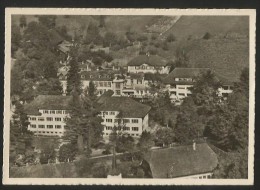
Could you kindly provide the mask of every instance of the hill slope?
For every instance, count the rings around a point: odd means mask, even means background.
[[[237,33],[241,35],[245,35],[245,36],[249,34],[249,18],[246,16],[181,16],[181,17],[168,31],[164,33],[164,35],[168,35],[169,33],[173,33],[177,38],[178,39],[186,38],[191,35],[195,38],[200,38],[207,32],[214,35],[218,35],[220,34],[224,35],[228,33]]]

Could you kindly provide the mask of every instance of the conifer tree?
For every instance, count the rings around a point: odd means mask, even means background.
[[[69,62],[69,70],[67,76],[67,94],[71,94],[72,90],[75,90],[78,95],[80,95],[82,91],[82,86],[80,78],[79,69],[79,64],[77,58],[77,49],[76,47],[72,47],[71,50],[71,60]]]

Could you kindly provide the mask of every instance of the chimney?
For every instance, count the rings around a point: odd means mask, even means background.
[[[193,139],[193,150],[196,151],[196,143]]]

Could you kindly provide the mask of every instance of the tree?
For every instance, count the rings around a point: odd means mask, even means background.
[[[155,144],[158,146],[168,146],[175,141],[175,135],[173,129],[165,127],[158,129],[155,134]]]
[[[143,131],[140,138],[138,143],[137,145],[140,150],[145,152],[149,150],[154,144],[153,138],[150,132],[144,131]]]
[[[39,23],[45,26],[49,29],[54,28],[56,25],[56,20],[57,16],[55,15],[42,15],[38,16]]]
[[[62,162],[69,162],[74,160],[76,155],[77,149],[72,143],[67,143],[69,144],[65,144],[60,147],[59,152],[59,161]]]
[[[116,44],[117,40],[117,37],[115,33],[111,32],[107,32],[104,37],[104,42],[103,43],[105,47],[107,46],[111,47],[112,45]]]
[[[14,150],[17,154],[25,154],[26,150],[31,148],[32,142],[32,138],[33,134],[27,129],[29,124],[28,118],[26,113],[25,113],[23,105],[18,101],[15,104],[15,110],[12,116],[12,119],[10,123],[10,150]]]
[[[67,94],[71,94],[73,89],[74,90],[75,90],[77,94],[81,94],[82,90],[82,86],[80,78],[79,69],[79,63],[77,59],[77,49],[76,47],[72,47],[71,50],[71,60],[69,62],[69,70],[67,74]]]
[[[72,144],[77,144],[79,153],[86,153],[87,156],[89,156],[91,152],[91,146],[101,139],[102,135],[103,127],[101,124],[101,119],[98,115],[99,113],[97,109],[96,94],[94,91],[96,89],[91,85],[95,85],[91,82],[89,87],[83,95],[79,95],[76,89],[73,89],[72,94],[72,100],[70,104],[71,105],[70,118],[69,117],[66,123],[67,125],[67,130],[65,138],[70,140]],[[85,142],[87,147],[85,148]]]
[[[21,44],[21,40],[22,38],[19,27],[16,25],[12,25],[11,28],[11,54],[13,58],[14,54],[18,49],[19,47],[20,49]]]
[[[186,144],[190,143],[195,139],[199,138],[203,136],[204,126],[202,123],[200,116],[197,113],[197,108],[192,98],[188,97],[184,99],[184,101],[177,116],[176,127],[175,125],[174,131],[176,138],[177,142],[181,143],[182,144]]]
[[[27,25],[27,20],[25,16],[23,15],[22,15],[19,20],[20,22],[20,26],[21,28],[25,28]]]
[[[248,84],[244,84],[247,82],[244,77],[250,74],[246,73],[245,69],[241,74],[241,81],[237,83],[232,94],[227,101],[219,105],[215,111],[213,116],[208,120],[207,127],[205,133],[214,144],[220,148],[226,151],[240,151],[244,149],[247,149],[248,145],[248,112],[249,108],[248,89]]]
[[[205,71],[207,72],[203,72],[194,79],[196,81],[191,90],[194,103],[199,106],[203,106],[204,112],[210,111],[210,108],[207,108],[207,107],[212,105],[213,104],[219,103],[220,98],[217,92],[221,85],[221,83],[217,77],[216,77],[215,73],[210,70]]]
[[[48,79],[44,79],[41,81],[39,83],[37,87],[37,94],[44,95],[62,95],[62,87],[60,83],[59,79],[55,78],[52,78]]]
[[[46,144],[41,151],[40,158],[40,162],[41,164],[45,164],[53,162],[55,162],[56,154],[55,149],[53,144]]]
[[[126,135],[119,135],[116,142],[116,152],[120,153],[125,152],[133,152],[135,147],[135,145],[133,137],[129,135],[125,136]]]

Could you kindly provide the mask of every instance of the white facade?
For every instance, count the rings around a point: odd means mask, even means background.
[[[154,73],[165,74],[169,74],[170,68],[170,66],[152,66],[147,64],[143,64],[139,66],[128,66],[128,72],[131,73]]]
[[[103,121],[102,123],[104,126],[104,131],[103,129],[104,136],[109,136],[110,132],[111,134],[113,130],[113,127],[118,126],[118,123],[121,120],[122,129],[121,130],[123,133],[128,134],[134,137],[140,137],[140,136],[144,130],[146,130],[148,127],[148,114],[143,118],[121,118],[119,121],[119,117],[118,119],[117,116],[119,112],[117,111],[102,111],[100,115]]]
[[[33,132],[35,135],[52,136],[58,136],[60,137],[64,135],[65,129],[65,122],[69,114],[67,110],[40,110],[38,111],[42,114],[40,115],[28,115],[28,118],[30,123],[28,126],[28,130]]]

